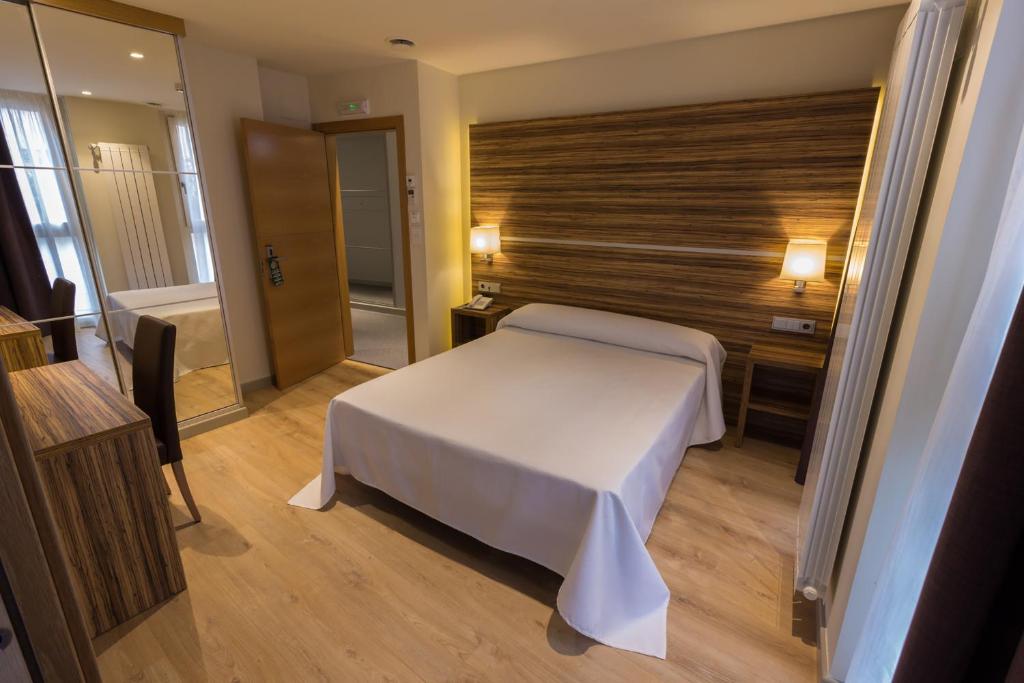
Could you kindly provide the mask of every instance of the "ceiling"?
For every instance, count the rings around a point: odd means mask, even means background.
[[[185,107],[183,97],[175,88],[181,82],[174,40],[167,35],[45,7],[38,7],[36,11],[40,30],[55,89],[58,95],[81,96],[83,90],[91,91],[93,98],[147,104],[165,109],[181,110]],[[0,89],[39,93],[45,92],[45,83],[25,6],[0,2]],[[130,52],[142,53],[143,59],[131,59]]]
[[[288,0],[142,0],[129,0],[132,4],[184,18],[188,23],[189,35],[199,41],[257,57],[262,63],[298,73],[314,75],[383,64],[401,59],[417,59],[456,75],[567,58],[907,3],[901,0]],[[398,36],[416,40],[417,47],[400,52],[386,44],[386,38]]]

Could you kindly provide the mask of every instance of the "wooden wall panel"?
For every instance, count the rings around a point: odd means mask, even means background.
[[[473,258],[473,281],[492,280],[502,284],[501,303],[558,302],[649,317],[704,329],[718,337],[729,353],[724,380],[727,417],[735,419],[746,356],[751,344],[765,342],[823,352],[827,341],[877,102],[877,88],[834,93],[674,107],[651,110],[474,125],[470,127],[471,217],[473,224],[500,224],[504,248],[491,265]],[[829,240],[828,281],[808,284],[806,293],[794,294],[791,282],[778,279],[784,247],[791,237]],[[812,338],[769,330],[773,314],[817,320],[817,332]],[[642,245],[650,249],[556,243],[561,240]],[[714,254],[669,250],[677,248],[711,250]]]
[[[499,301],[515,306],[533,302],[557,303],[605,310],[667,321],[704,330],[717,337],[729,353],[723,376],[726,413],[730,420],[735,419],[749,345],[760,342],[789,344],[795,348],[822,351],[827,341],[842,263],[828,262],[828,282],[809,287],[803,295],[792,294],[792,283],[778,278],[782,258],[676,253],[665,251],[576,247],[548,244],[506,243],[492,265],[474,263],[475,278],[503,283]],[[812,336],[781,334],[768,330],[772,314],[815,319],[818,331]]]

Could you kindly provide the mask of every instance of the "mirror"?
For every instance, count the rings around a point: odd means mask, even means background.
[[[99,298],[65,160],[59,132],[26,5],[0,1],[0,212],[5,213],[0,225],[0,238],[4,246],[0,259],[2,299],[0,303],[0,346],[8,369],[31,367],[67,356],[77,337],[89,337],[100,320]],[[111,353],[102,348],[82,348],[81,359],[99,374],[118,385]],[[50,288],[58,277],[68,281],[75,291],[56,298]],[[66,292],[63,284],[57,294]]]
[[[36,228],[38,247],[50,283],[59,271],[76,283],[75,340],[80,358],[104,377],[131,392],[135,329],[142,315],[151,315],[176,326],[174,389],[179,421],[193,418],[237,403],[207,218],[174,36],[39,5],[33,8],[69,150],[71,169],[64,169],[62,146],[25,7],[0,1],[0,38],[13,37],[0,45],[5,67],[17,60],[18,68],[0,69],[0,115],[7,137],[30,135],[31,163],[15,164],[22,195]],[[38,322],[46,350],[54,347],[48,326],[38,313],[51,308],[38,307],[23,319]],[[5,111],[17,113],[18,121],[3,118]],[[99,314],[101,302],[107,311],[106,324]],[[38,165],[46,160],[47,169],[19,167]],[[0,319],[0,327],[21,323]]]
[[[24,93],[48,98],[47,88],[38,50],[33,35],[31,21],[27,7],[22,4],[0,0],[0,91],[15,93]]]

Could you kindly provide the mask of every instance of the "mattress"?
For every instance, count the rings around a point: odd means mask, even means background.
[[[644,545],[687,446],[720,438],[724,432],[720,395],[720,370],[725,354],[717,340],[702,332],[664,323],[567,307],[530,305],[505,318],[499,330],[476,341],[353,388],[333,398],[328,408],[322,473],[290,501],[303,507],[322,508],[335,492],[334,472],[344,473],[494,547],[532,560],[564,576],[556,604],[565,621],[578,631],[608,645],[664,658],[669,592]]]
[[[228,351],[217,290],[214,282],[187,285],[113,292],[107,295],[108,318],[114,338],[132,349],[139,318],[144,315],[156,317],[176,326],[175,377],[200,369],[228,363]],[[108,342],[103,324],[96,327],[96,336]]]

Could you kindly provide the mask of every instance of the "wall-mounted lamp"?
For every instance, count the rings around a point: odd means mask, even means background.
[[[824,281],[827,242],[807,239],[794,239],[789,241],[786,250],[780,278],[794,280],[794,292],[804,292],[806,281]]]
[[[500,253],[501,249],[500,231],[498,225],[483,225],[471,227],[470,240],[470,252],[473,254],[481,254],[485,263],[493,263],[493,254]]]

